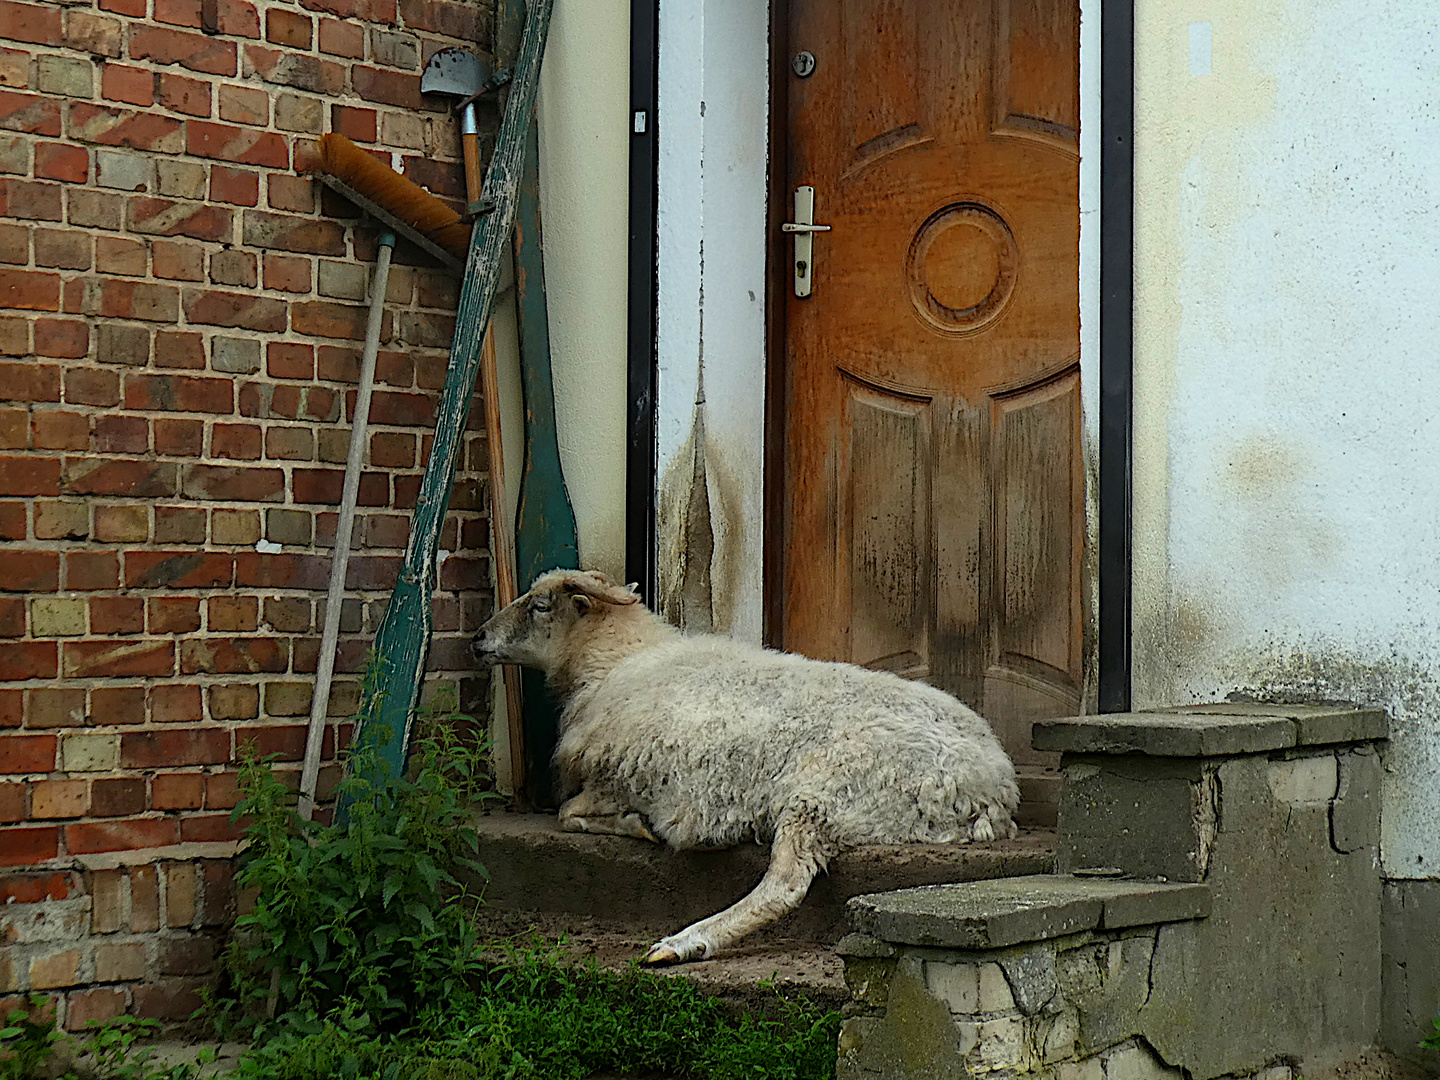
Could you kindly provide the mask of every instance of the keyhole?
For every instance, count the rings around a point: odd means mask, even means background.
[[[792,69],[797,77],[806,78],[812,74],[816,66],[816,59],[813,53],[807,50],[797,53],[792,60]]]
[[[795,265],[796,267],[796,273],[798,277],[805,277],[809,266],[805,260],[797,260]]]

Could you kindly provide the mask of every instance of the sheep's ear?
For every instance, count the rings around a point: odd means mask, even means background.
[[[587,595],[581,592],[577,592],[572,596],[578,611],[582,616],[588,614],[593,607],[594,601]]]

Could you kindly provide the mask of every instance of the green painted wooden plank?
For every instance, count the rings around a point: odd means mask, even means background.
[[[494,155],[487,170],[482,196],[492,202],[493,210],[475,221],[461,291],[447,376],[438,407],[434,440],[418,497],[403,566],[375,639],[376,669],[372,689],[365,695],[355,746],[376,751],[377,780],[403,770],[414,711],[420,700],[433,624],[431,597],[437,579],[439,539],[453,485],[457,454],[462,442],[480,363],[480,346],[500,277],[503,253],[511,238],[538,83],[538,75],[554,0],[534,0],[529,8]]]
[[[517,582],[523,590],[539,574],[556,567],[579,568],[576,520],[565,484],[559,453],[554,400],[540,213],[538,131],[533,123],[527,131],[516,214],[514,247],[525,426],[525,450],[515,528]],[[539,672],[522,672],[526,774],[523,794],[532,805],[553,806],[550,762],[558,731],[559,709]],[[510,63],[516,27],[524,18],[524,0],[502,0],[497,15],[498,62]]]

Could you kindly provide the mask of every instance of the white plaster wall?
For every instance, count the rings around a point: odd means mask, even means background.
[[[1135,700],[1137,707],[1246,695],[1285,699],[1345,700],[1386,706],[1392,713],[1383,838],[1384,865],[1393,877],[1440,877],[1440,509],[1440,47],[1434,0],[1142,0],[1136,6]]]
[[[762,635],[765,231],[768,105],[768,5],[727,0],[660,0],[658,136],[659,141],[658,528],[660,608],[690,629],[713,629],[758,642]],[[714,545],[702,566],[694,536],[708,531]]]
[[[585,0],[556,4],[542,67],[538,102],[542,224],[558,433],[562,466],[576,516],[581,563],[619,578],[625,567],[625,476],[626,448],[629,78],[629,0]]]

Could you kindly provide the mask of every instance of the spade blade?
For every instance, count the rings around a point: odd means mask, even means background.
[[[490,76],[492,67],[487,60],[469,50],[459,47],[449,47],[436,52],[428,62],[422,75],[421,89],[423,93],[438,93],[467,98],[476,93]]]

